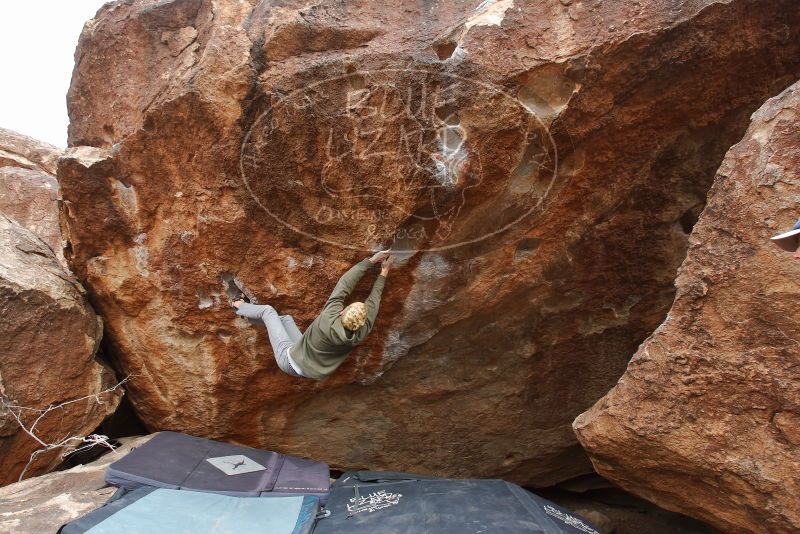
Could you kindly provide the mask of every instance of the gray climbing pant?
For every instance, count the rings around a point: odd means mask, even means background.
[[[278,367],[285,373],[295,377],[304,377],[294,366],[288,351],[297,343],[302,336],[292,317],[288,315],[279,316],[275,309],[268,305],[256,305],[248,303],[242,303],[236,312],[239,316],[262,321],[267,329],[268,335]]]

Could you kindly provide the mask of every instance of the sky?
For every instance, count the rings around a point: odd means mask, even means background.
[[[74,53],[83,24],[93,16],[106,0],[1,0],[0,5],[0,72],[3,78],[0,84],[0,126],[50,143],[60,147],[66,147],[68,119],[66,105],[66,98],[74,63]]]

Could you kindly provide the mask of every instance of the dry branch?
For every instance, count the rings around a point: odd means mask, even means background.
[[[42,420],[55,411],[62,410],[68,405],[92,399],[98,404],[103,404],[101,396],[112,393],[120,388],[132,378],[128,376],[115,385],[99,392],[63,402],[58,404],[52,404],[42,409],[15,405],[12,401],[5,396],[0,396],[0,409],[8,411],[22,430],[41,446],[31,454],[28,462],[19,477],[18,481],[22,481],[27,471],[36,458],[42,454],[57,449],[63,449],[61,456],[62,460],[69,453],[87,449],[98,444],[102,445],[114,451],[107,435],[93,434],[86,436],[67,436],[56,441],[48,443],[45,439],[36,434],[36,427]],[[23,419],[27,419],[23,414],[39,414],[30,425],[26,425]]]

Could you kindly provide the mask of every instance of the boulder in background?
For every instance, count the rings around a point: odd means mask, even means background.
[[[705,209],[690,238],[691,247],[677,277],[677,296],[665,322],[643,343],[616,386],[573,424],[598,473],[624,488],[663,507],[689,515],[729,533],[795,533],[800,531],[800,370],[800,289],[798,260],[771,243],[769,238],[792,227],[800,212],[800,82],[765,103],[755,114],[744,138],[728,152],[718,172]]]
[[[108,414],[113,413],[122,394],[121,390],[100,394],[106,389],[115,386],[114,372],[95,359],[102,333],[102,321],[93,311],[80,284],[70,275],[63,271],[50,249],[37,236],[0,214],[0,397],[3,403],[0,407],[0,484],[16,481],[30,460],[31,454],[42,446],[23,430],[11,414],[18,413],[26,427],[31,428],[41,412],[49,406],[87,397],[82,401],[68,404],[45,415],[36,425],[34,433],[45,443],[56,443],[69,436],[84,436],[92,432]],[[45,472],[59,464],[64,449],[49,451],[38,456],[26,472],[26,476]]]
[[[6,129],[0,128],[0,213],[14,220],[41,238],[53,251],[64,269],[68,269],[63,253],[63,247],[59,223],[58,196],[58,183],[55,176],[58,159],[63,152],[56,147]]]

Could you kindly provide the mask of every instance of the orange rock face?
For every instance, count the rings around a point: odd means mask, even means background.
[[[63,271],[50,249],[31,232],[0,214],[0,485],[16,481],[24,471],[26,477],[46,472],[62,462],[60,455],[80,443],[75,441],[65,442],[66,447],[39,454],[25,471],[32,454],[47,444],[59,443],[71,436],[82,437],[92,432],[117,406],[122,392],[100,393],[114,384],[114,373],[94,359],[102,334],[102,322],[88,304],[83,287]],[[47,413],[43,413],[46,407],[85,398]],[[38,438],[41,443],[22,429],[20,422]]]
[[[69,100],[71,147],[59,166],[70,261],[107,322],[109,348],[132,380],[130,399],[146,424],[319,458],[339,467],[402,469],[459,476],[502,476],[523,484],[549,484],[592,469],[571,431],[571,420],[610,389],[640,342],[661,322],[674,296],[672,280],[685,254],[688,235],[726,149],[740,139],[752,110],[800,76],[800,16],[793,0],[681,3],[497,1],[284,3],[188,0],[138,1],[106,5],[83,31]],[[392,245],[404,261],[390,274],[376,329],[333,377],[322,383],[296,380],[279,373],[262,330],[232,315],[227,292],[232,280],[305,326],[313,319],[344,269],[373,250]]]
[[[704,520],[725,532],[791,533],[800,531],[800,415],[800,383],[797,378],[799,361],[797,325],[800,318],[800,294],[797,283],[798,261],[768,241],[770,237],[792,226],[798,217],[797,193],[800,189],[800,155],[797,132],[800,125],[800,82],[765,103],[755,114],[744,138],[728,152],[715,180],[707,206],[690,238],[691,246],[677,278],[678,294],[666,320],[641,347],[614,389],[575,421],[575,430],[600,474],[664,507]]]

